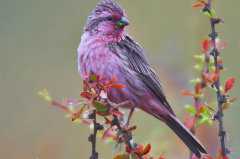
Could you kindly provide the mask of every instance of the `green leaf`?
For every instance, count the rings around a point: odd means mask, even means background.
[[[194,106],[190,105],[186,105],[185,108],[188,113],[190,113],[190,115],[194,116],[196,113],[197,112]]]
[[[202,71],[203,69],[203,64],[196,64],[195,66],[194,64],[194,69],[196,69],[198,71]]]
[[[198,126],[203,124],[207,124],[212,125],[213,121],[212,122],[211,116],[202,115],[197,122],[197,124]]]
[[[213,9],[209,10],[211,11],[207,10],[204,10],[203,13],[205,15],[209,17],[209,18],[213,18],[216,17],[216,11]]]
[[[194,79],[190,80],[190,83],[195,84],[202,82],[201,81],[201,79],[199,78]]]
[[[213,65],[214,65],[215,61],[214,57],[212,56],[210,56],[210,58],[209,63]]]
[[[210,119],[206,116],[201,116],[197,122],[197,124],[198,126],[209,122]]]
[[[205,55],[203,54],[198,55],[200,54],[196,54],[195,56],[194,54],[194,59],[196,59],[198,63],[202,63],[201,64],[205,62]]]
[[[197,120],[197,124],[198,126],[204,124],[210,124],[211,125],[213,123],[211,114],[208,108],[206,106],[203,110],[203,111],[200,115],[200,117],[198,121]]]
[[[214,17],[216,17],[216,11],[214,9],[211,9],[210,13],[211,11],[211,16]]]
[[[50,103],[51,101],[52,103],[52,98],[49,93],[47,89],[44,89],[40,91],[39,90],[38,94],[41,98]]]
[[[98,78],[97,75],[93,74],[91,74],[90,77],[90,81],[95,82],[96,82]]]
[[[216,69],[216,67],[214,66],[210,66],[209,68],[210,72],[214,72]]]
[[[202,13],[210,18],[212,18],[212,17],[209,11],[205,11]]]
[[[208,67],[211,72],[214,72],[216,68],[215,65],[215,61],[213,56],[210,56],[209,64]]]
[[[94,103],[93,103],[95,107],[97,112],[102,113],[108,113],[108,109],[109,110],[107,106],[103,103],[98,101],[94,101]]]

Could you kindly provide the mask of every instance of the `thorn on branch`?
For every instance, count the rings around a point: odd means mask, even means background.
[[[218,37],[218,33],[214,31],[215,32],[211,32],[209,35],[210,38],[215,39]]]
[[[213,24],[225,23],[224,22],[221,18],[212,18],[212,20],[211,20]]]

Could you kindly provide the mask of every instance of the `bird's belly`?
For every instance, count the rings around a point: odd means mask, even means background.
[[[85,54],[79,58],[80,69],[80,73],[83,79],[86,79],[90,73],[93,73],[101,77],[104,80],[101,82],[106,82],[110,80],[114,77],[116,77],[117,81],[116,83],[124,85],[124,88],[120,89],[114,88],[109,89],[108,94],[109,99],[113,102],[116,103],[121,103],[126,101],[130,101],[132,102],[134,107],[139,106],[143,103],[143,99],[147,97],[147,93],[146,89],[144,85],[138,78],[123,62],[123,61],[113,54],[108,54],[106,50],[102,49],[99,48],[97,52],[92,52],[88,56]],[[127,108],[132,108],[129,106],[127,106]]]
[[[113,88],[108,91],[108,96],[111,101],[116,103],[120,103],[124,102],[129,101],[133,104],[132,105],[128,105],[124,108],[141,107],[143,97],[146,97],[146,90],[143,86],[143,85],[134,74],[125,70],[123,69],[125,68],[118,68],[117,70],[113,71],[109,71],[107,74],[111,75],[109,77],[113,76],[117,78],[117,83],[125,86],[123,87],[125,88],[118,89],[120,88]]]
[[[102,74],[105,81],[103,82],[106,82],[113,79],[114,77],[116,80],[116,84],[119,84],[124,86],[124,88],[110,88],[107,93],[108,94],[108,98],[113,102],[118,104],[126,101],[130,101],[133,102],[134,97],[132,97],[131,88],[130,90],[129,79],[125,72],[125,75],[122,71],[123,68],[120,68],[122,67],[116,64],[110,64],[110,62],[107,66],[106,64],[105,67],[101,73]],[[128,108],[129,108],[129,106],[125,107]]]
[[[142,87],[140,83],[134,75],[127,71],[123,65],[116,60],[113,61],[115,62],[107,61],[103,61],[98,64],[96,63],[90,67],[91,69],[90,71],[97,75],[101,77],[102,81],[101,82],[105,83],[113,79],[113,78],[117,79],[116,84],[120,84],[124,86],[124,88],[110,88],[107,93],[108,94],[108,98],[113,102],[118,104],[123,102],[130,101],[134,104],[132,105],[127,105],[125,108],[137,107],[135,106],[139,104],[137,104],[140,100],[143,95],[144,90],[141,90]]]

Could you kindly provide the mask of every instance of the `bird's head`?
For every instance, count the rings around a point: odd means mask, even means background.
[[[107,35],[114,36],[118,36],[124,32],[124,28],[128,25],[129,25],[129,22],[122,8],[113,0],[101,0],[88,18],[87,23],[85,27],[85,31],[88,31],[92,33],[93,34]]]

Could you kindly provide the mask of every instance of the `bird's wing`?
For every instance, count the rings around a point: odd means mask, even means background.
[[[128,36],[127,35],[124,39],[119,42],[110,44],[109,46],[112,52],[116,53],[116,55],[123,59],[127,64],[130,69],[136,73],[140,80],[144,81],[143,82],[149,90],[153,92],[154,94],[165,107],[173,114],[175,114],[174,113],[165,96],[162,90],[159,78],[149,64],[144,54],[144,53],[143,49]]]

